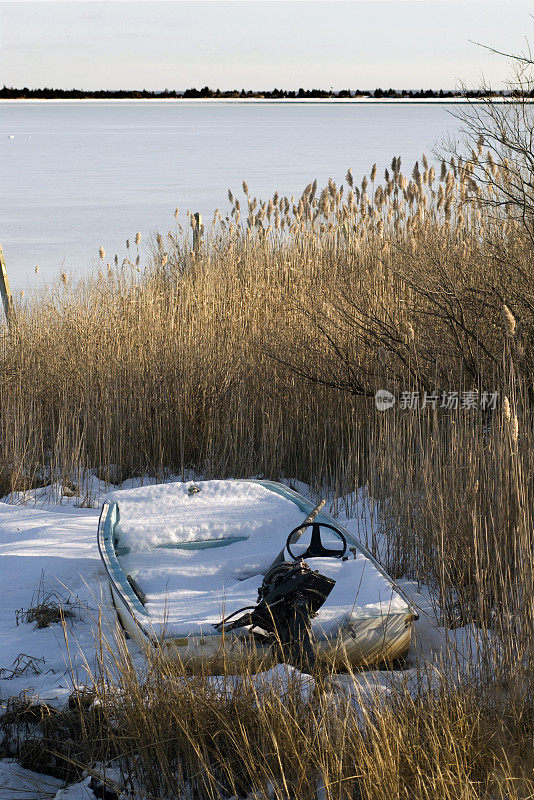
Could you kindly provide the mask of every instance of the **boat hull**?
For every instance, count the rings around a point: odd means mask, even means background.
[[[229,669],[238,671],[253,662],[267,668],[276,661],[275,650],[270,646],[255,644],[252,648],[248,642],[235,636],[218,634],[206,636],[194,636],[179,638],[170,636],[153,637],[145,626],[136,619],[125,605],[120,593],[111,585],[113,601],[121,626],[127,635],[143,648],[150,650],[160,646],[168,656],[190,667],[200,666],[205,671],[211,662],[217,670],[224,665]],[[414,615],[402,613],[353,621],[339,632],[336,638],[317,640],[314,643],[318,659],[327,663],[336,669],[352,668],[393,662],[407,654],[410,645],[413,627]]]

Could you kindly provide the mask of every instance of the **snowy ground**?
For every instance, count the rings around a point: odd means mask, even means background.
[[[8,759],[0,760],[0,800],[96,800],[96,796],[89,787],[89,779],[66,787],[61,780],[48,776],[40,775],[22,768],[15,761]]]
[[[33,491],[32,496],[11,498],[9,502],[0,502],[0,582],[3,592],[0,616],[0,706],[4,706],[8,698],[22,695],[39,698],[56,707],[63,706],[72,690],[72,674],[77,675],[78,682],[84,683],[93,664],[94,640],[99,609],[104,610],[104,624],[115,625],[114,615],[109,607],[105,572],[98,553],[96,534],[101,501],[106,488],[95,479],[91,488],[95,508],[80,507],[80,498],[62,497],[60,488]],[[416,626],[416,640],[405,669],[390,673],[380,670],[358,673],[357,682],[340,676],[336,679],[339,690],[350,693],[365,686],[369,692],[390,691],[392,682],[420,680],[417,665],[422,660],[437,670],[440,660],[449,648],[458,654],[460,662],[469,660],[474,638],[473,630],[465,628],[447,632],[438,627],[426,595],[412,582],[404,581],[400,584],[420,610],[421,616]],[[0,800],[51,798],[58,800],[93,800],[94,795],[85,782],[66,789],[56,779],[27,772],[12,762],[0,760]],[[61,623],[38,630],[33,623],[21,621],[21,613],[33,605],[39,593],[41,597],[52,593],[74,615],[66,621],[68,646]],[[356,503],[354,515],[349,521],[341,513],[339,520],[364,541],[373,522],[369,508]],[[291,484],[304,494],[306,486]]]
[[[84,670],[82,653],[91,651],[93,644],[93,618],[105,588],[104,574],[96,544],[97,509],[76,509],[73,505],[38,508],[16,506],[0,503],[0,581],[3,588],[3,600],[0,610],[0,698],[4,699],[24,692],[38,696],[56,705],[62,705],[72,690],[70,679],[71,666]],[[72,633],[69,661],[62,625],[57,624],[38,630],[34,623],[20,622],[20,613],[34,604],[40,589],[43,596],[52,593],[75,615],[66,622]]]

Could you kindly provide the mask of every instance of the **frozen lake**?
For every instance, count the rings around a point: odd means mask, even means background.
[[[448,134],[455,136],[459,128],[452,104],[422,103],[265,102],[185,101],[151,101],[137,102],[122,101],[0,102],[0,170],[3,191],[0,201],[0,242],[3,246],[12,287],[18,290],[55,277],[63,270],[88,271],[98,262],[98,247],[103,244],[109,260],[125,254],[125,240],[140,231],[144,238],[157,230],[167,232],[174,224],[173,210],[179,205],[182,225],[185,210],[200,211],[208,218],[215,208],[227,208],[227,189],[240,194],[242,179],[246,179],[251,193],[265,198],[276,190],[282,194],[298,194],[315,177],[322,186],[331,176],[340,184],[350,166],[357,181],[376,161],[381,175],[393,156],[400,155],[407,173],[424,151],[429,159]],[[39,264],[38,278],[33,272]]]

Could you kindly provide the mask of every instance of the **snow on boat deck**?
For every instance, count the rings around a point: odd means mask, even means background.
[[[120,547],[129,547],[137,550],[148,549],[161,545],[208,541],[245,535],[255,551],[257,541],[272,542],[275,547],[278,540],[281,548],[289,532],[302,522],[304,516],[294,503],[253,481],[227,480],[208,481],[154,485],[111,493],[107,499],[118,503],[120,510]],[[188,494],[191,486],[196,486],[201,490],[194,494]]]
[[[258,483],[247,481],[199,481],[199,493],[189,494],[192,483],[158,485],[111,493],[107,499],[118,503],[120,514],[118,549],[123,552],[119,559],[124,572],[132,576],[147,596],[146,607],[153,624],[176,636],[184,636],[194,633],[214,633],[212,625],[239,608],[255,605],[264,572],[284,546],[289,533],[303,521],[305,514],[295,503]],[[334,579],[337,583],[312,624],[317,636],[335,635],[340,625],[351,619],[407,611],[406,602],[393,589],[390,583],[362,553],[346,561],[330,558],[308,558],[309,566]],[[203,549],[181,549],[197,545]],[[334,539],[326,536],[324,540],[333,543]]]

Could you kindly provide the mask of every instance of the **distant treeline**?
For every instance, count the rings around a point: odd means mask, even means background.
[[[372,98],[386,98],[443,99],[460,97],[471,98],[505,96],[511,93],[502,91],[460,90],[419,90],[405,89],[399,90],[378,88],[374,90],[346,89],[337,91],[317,89],[306,90],[302,88],[296,91],[292,90],[274,89],[270,91],[236,90],[213,90],[206,86],[201,89],[192,88],[184,91],[168,90],[161,91],[135,90],[101,90],[89,91],[77,89],[56,89],[48,88],[36,89],[8,87],[4,85],[0,92],[0,99],[171,99],[234,98],[251,99],[264,98],[268,99],[323,98],[349,98],[353,97]],[[534,89],[529,96],[534,97]]]

